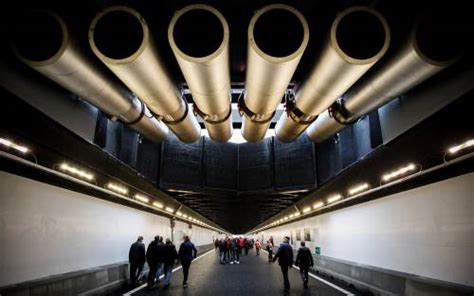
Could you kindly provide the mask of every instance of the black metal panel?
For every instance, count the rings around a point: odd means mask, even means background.
[[[243,191],[265,189],[272,187],[273,171],[272,138],[267,138],[257,144],[249,143],[244,143],[239,145],[239,174],[238,178],[239,182],[239,190]]]
[[[99,110],[98,113],[95,131],[94,138],[94,143],[101,147],[101,148],[105,148],[107,143],[107,126],[108,121],[106,116],[103,112]]]
[[[208,138],[204,138],[203,162],[204,170],[204,182],[205,186],[229,189],[237,189],[238,151],[238,145],[233,143],[228,143],[222,144],[214,142]]]
[[[316,157],[318,166],[317,169],[318,185],[327,181],[336,175],[342,168],[340,153],[339,149],[338,140],[336,142],[335,138],[331,138],[321,143],[316,145]]]
[[[373,149],[379,146],[383,143],[383,140],[381,128],[379,114],[377,109],[369,114],[370,136],[370,145],[372,149]]]
[[[291,188],[314,187],[316,177],[315,174],[314,145],[305,134],[294,141],[290,143],[282,143],[275,139],[274,143],[275,179],[275,188]]]
[[[134,131],[123,125],[122,125],[120,137],[120,149],[118,157],[120,160],[134,168],[136,167],[137,154],[138,146],[138,134]]]
[[[202,145],[203,139],[202,137],[194,143],[189,144],[185,144],[181,142],[174,136],[170,134],[162,144],[162,156],[161,185],[166,188],[171,188],[175,185],[179,185],[202,186]]]
[[[153,183],[157,183],[159,179],[159,172],[160,160],[161,148],[160,144],[156,144],[146,139],[142,139],[138,145],[138,149],[137,164],[136,169]]]
[[[339,133],[339,149],[341,161],[341,164],[343,168],[353,163],[357,160],[357,147],[355,144],[355,137],[354,124],[346,128]]]
[[[373,150],[371,146],[371,139],[372,131],[370,121],[370,116],[365,116],[358,122],[354,126],[354,144],[356,148],[357,153],[356,157],[358,162],[362,158]]]
[[[106,145],[104,149],[106,151],[114,156],[118,158],[119,153],[120,149],[121,129],[121,124],[107,119],[107,128]]]

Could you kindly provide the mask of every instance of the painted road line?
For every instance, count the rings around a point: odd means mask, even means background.
[[[134,289],[123,294],[123,296],[129,296],[143,289],[148,285],[146,283]],[[214,252],[214,249],[213,249],[195,258],[192,262],[194,262],[209,254]],[[172,270],[173,274],[174,272],[180,270],[182,267],[183,266],[178,266]],[[165,275],[160,275],[159,279],[162,279],[164,276]]]
[[[349,296],[353,296],[356,295],[352,293],[330,282],[313,274],[309,272],[308,275],[313,278],[339,291]],[[299,267],[295,266],[292,267],[296,269],[300,271]],[[265,250],[261,250],[267,253],[267,254],[269,253]]]

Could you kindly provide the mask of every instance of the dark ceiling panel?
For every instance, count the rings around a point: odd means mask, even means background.
[[[221,188],[233,190],[237,190],[238,164],[238,145],[233,143],[222,144],[220,143],[216,143],[208,138],[204,138],[204,146],[203,153],[204,151],[203,161],[205,180],[204,182],[207,187]]]
[[[272,187],[273,173],[273,138],[266,138],[257,144],[251,143],[244,143],[239,145],[239,155],[238,159],[239,163],[239,190],[242,191],[265,189]]]

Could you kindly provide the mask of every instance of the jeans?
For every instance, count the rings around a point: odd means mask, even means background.
[[[226,251],[222,250],[220,252],[220,263],[224,263],[226,260],[225,256],[225,252]]]
[[[288,278],[288,268],[290,268],[286,265],[280,265],[284,280],[284,285],[285,289],[289,290],[288,289],[290,288],[290,284]]]
[[[164,285],[169,285],[172,277],[173,264],[165,264],[164,267]]]
[[[144,266],[144,262],[130,262],[130,277],[131,283],[133,286],[136,285],[138,279],[142,271]]]
[[[158,282],[160,282],[160,279],[159,278],[163,271],[163,264],[162,262],[158,262],[157,265],[157,269],[155,279]]]
[[[299,269],[300,267],[300,275],[302,280],[304,284],[307,284],[308,282],[308,272],[309,268],[308,267],[304,267],[300,266]]]
[[[189,270],[191,263],[191,261],[181,261],[183,272],[184,277],[183,280],[183,284],[187,283],[188,278]]]

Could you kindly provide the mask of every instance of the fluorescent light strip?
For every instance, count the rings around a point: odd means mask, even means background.
[[[349,195],[353,195],[364,191],[368,189],[370,187],[368,183],[364,183],[353,187],[348,190]]]
[[[317,202],[319,203],[315,203],[313,206],[313,209],[317,209],[322,207],[323,205],[324,207],[324,203],[322,202]]]
[[[474,139],[470,139],[462,144],[454,146],[448,149],[448,151],[450,154],[454,154],[461,150],[466,149],[466,148],[474,146]]]
[[[68,173],[89,181],[91,181],[94,179],[94,175],[83,170],[78,169],[66,163],[62,163],[59,167],[61,170]]]
[[[4,138],[0,138],[0,144],[7,147],[12,148],[22,153],[27,153],[29,150],[30,149],[24,146],[19,145],[9,140]]]
[[[386,174],[382,176],[382,180],[385,181],[389,181],[398,177],[404,175],[409,172],[415,171],[416,167],[416,165],[412,163],[410,163],[410,164],[406,166],[392,172]]]
[[[149,202],[149,198],[143,195],[139,194],[135,194],[135,199],[136,199],[142,202],[147,203]]]
[[[123,195],[124,195],[128,194],[128,190],[127,188],[117,184],[111,182],[107,184],[107,188]]]
[[[177,216],[181,217],[184,215],[179,211],[175,214],[177,214]]]
[[[173,213],[174,211],[174,209],[170,207],[166,207],[165,210],[168,212]]]
[[[330,196],[327,200],[328,203],[331,203],[339,200],[343,197],[342,196],[341,194],[335,194],[337,195]]]
[[[164,205],[162,203],[158,202],[156,202],[156,201],[152,203],[152,205],[160,209],[163,209]]]

